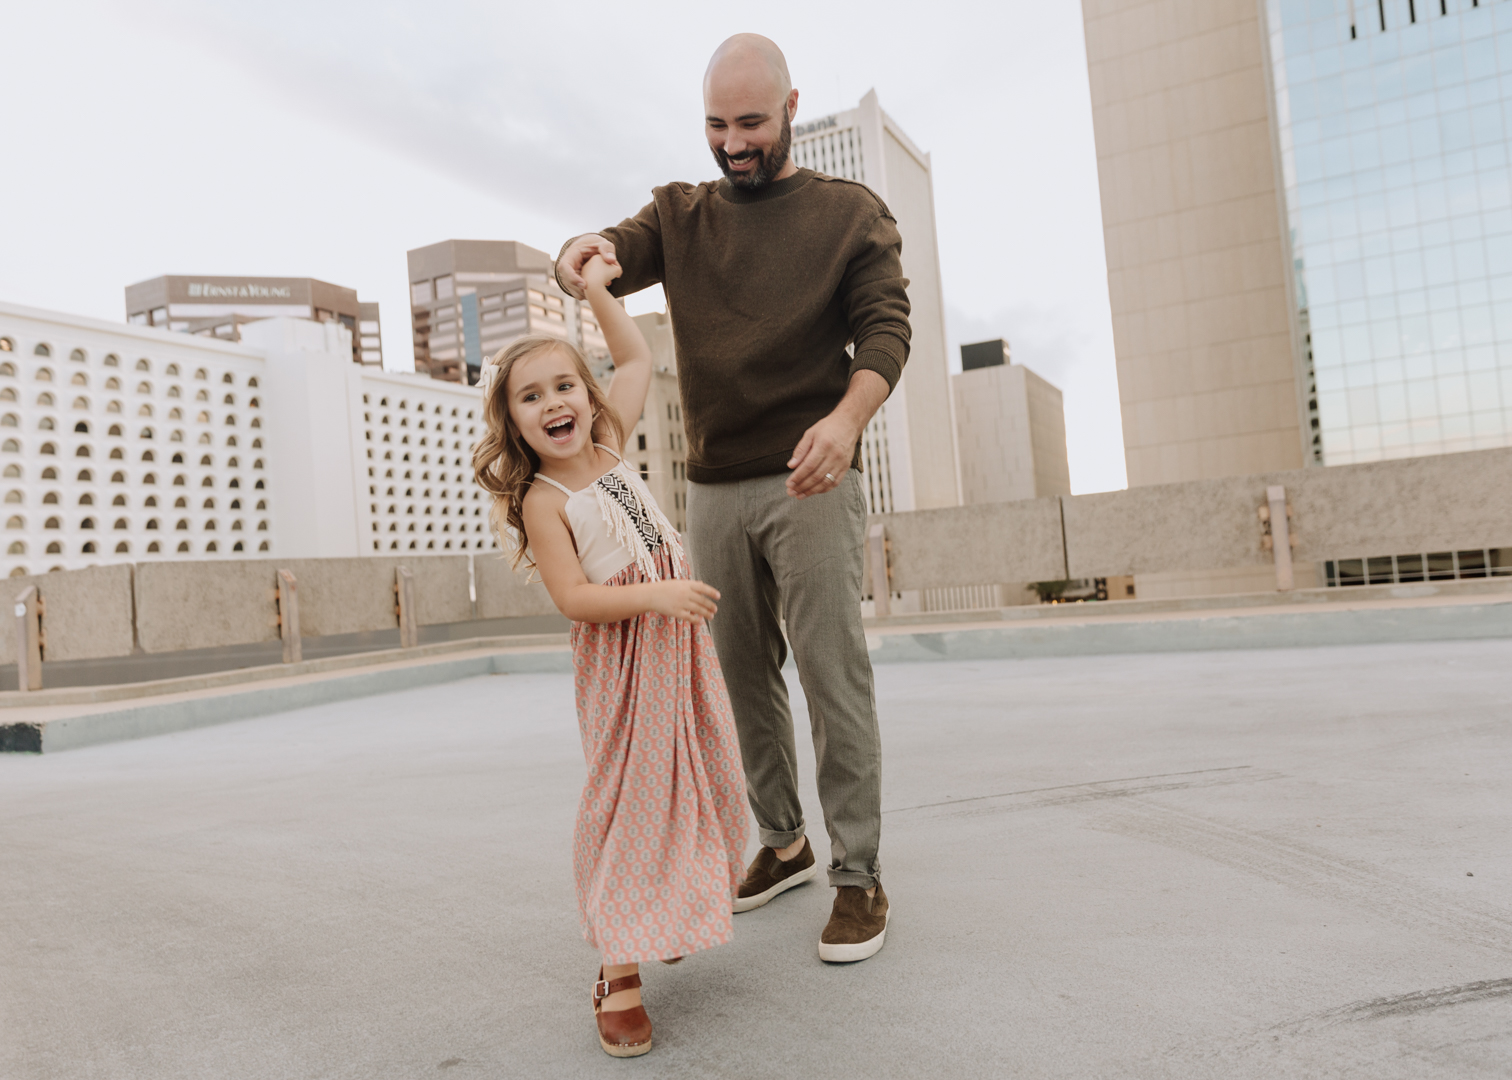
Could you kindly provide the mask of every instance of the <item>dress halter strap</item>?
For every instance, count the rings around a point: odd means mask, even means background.
[[[561,491],[570,498],[574,493],[564,485],[538,472],[534,474],[535,478],[542,480]]]
[[[534,474],[535,478],[542,480],[561,491],[569,497],[576,493],[564,485],[546,476],[542,473],[538,472]],[[603,444],[593,443],[595,447],[611,454],[619,464],[623,464],[623,458],[609,446]]]

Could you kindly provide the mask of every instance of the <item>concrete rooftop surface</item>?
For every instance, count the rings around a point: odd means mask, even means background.
[[[1493,641],[884,665],[876,669],[885,758],[883,875],[895,912],[885,949],[858,966],[824,966],[815,950],[833,893],[817,881],[737,919],[735,943],[643,974],[657,1044],[646,1058],[613,1061],[598,1048],[588,1000],[597,959],[578,933],[570,865],[571,828],[583,772],[568,675],[497,675],[52,756],[0,756],[0,1074],[9,1080],[464,1077],[902,1078],[907,1077],[1506,1077],[1512,1047],[1512,641]],[[812,834],[823,834],[809,754],[803,753]]]

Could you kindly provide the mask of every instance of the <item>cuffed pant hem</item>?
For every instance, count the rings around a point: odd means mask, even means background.
[[[778,832],[762,828],[758,829],[761,845],[777,850],[789,847],[805,835],[805,826],[801,825],[794,830],[783,832]]]
[[[851,886],[856,886],[867,889],[874,887],[879,883],[879,874],[856,871],[839,870],[831,868],[828,872],[830,887]]]

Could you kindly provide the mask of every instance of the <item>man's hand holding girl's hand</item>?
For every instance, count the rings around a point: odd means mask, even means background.
[[[585,287],[601,287],[607,289],[608,285],[622,274],[622,268],[617,262],[613,263],[608,262],[604,257],[594,254],[582,267],[582,277]]]
[[[582,274],[586,263],[596,254],[612,266],[619,267],[613,243],[598,234],[586,234],[572,241],[563,252],[556,266],[556,272],[559,284],[576,299],[585,300],[585,284]]]
[[[714,616],[717,610],[715,602],[720,598],[719,592],[709,585],[700,581],[673,579],[653,584],[651,610],[668,617],[695,624]]]

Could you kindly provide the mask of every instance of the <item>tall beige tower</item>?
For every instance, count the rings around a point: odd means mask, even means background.
[[[1277,167],[1261,5],[1254,0],[1082,0],[1128,479],[1131,487],[1303,467],[1305,399],[1299,392],[1294,305],[1291,301],[1280,171]]]
[[[960,503],[959,483],[935,220],[930,160],[880,107],[874,89],[855,108],[794,126],[792,158],[801,167],[866,184],[882,198],[897,220],[902,240],[902,261],[911,307],[912,346],[901,382],[863,434],[863,450],[869,509],[878,513],[954,506]]]

